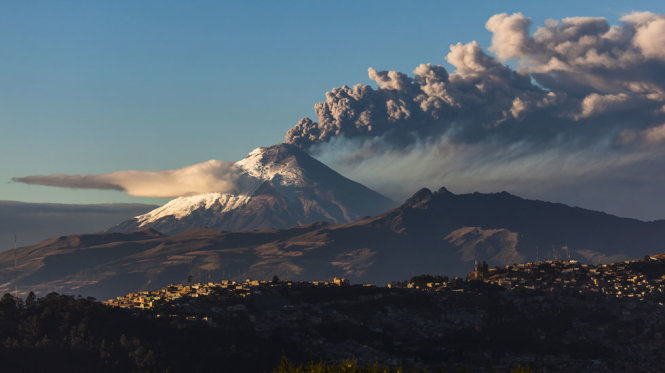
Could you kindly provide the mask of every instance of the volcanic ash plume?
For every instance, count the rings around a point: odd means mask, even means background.
[[[361,84],[336,88],[326,93],[326,100],[315,105],[316,121],[303,117],[286,135],[286,141],[306,149],[344,174],[385,192],[399,184],[405,191],[424,185],[439,186],[444,184],[460,191],[499,188],[534,196],[534,188],[566,201],[571,201],[571,195],[560,191],[583,183],[588,190],[601,189],[595,194],[608,192],[605,202],[599,200],[597,208],[617,197],[608,191],[626,184],[624,175],[630,170],[634,182],[655,179],[647,177],[662,170],[665,138],[665,16],[647,12],[636,12],[621,17],[619,25],[610,25],[605,18],[574,17],[547,21],[530,34],[531,20],[521,14],[496,14],[484,25],[493,35],[488,55],[475,41],[451,45],[445,60],[455,68],[451,74],[442,66],[421,63],[410,76],[401,72],[369,70],[369,77],[376,82],[377,88]],[[646,175],[634,175],[635,170],[645,171]]]

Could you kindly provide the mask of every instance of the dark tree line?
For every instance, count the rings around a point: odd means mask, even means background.
[[[3,363],[3,371],[89,371],[209,371],[215,367],[224,367],[223,371],[269,371],[278,364],[281,352],[277,351],[271,356],[271,349],[267,348],[248,331],[222,331],[203,325],[176,319],[159,320],[150,314],[108,307],[90,298],[66,296],[53,293],[38,299],[31,293],[24,301],[6,293],[0,300],[0,358]]]

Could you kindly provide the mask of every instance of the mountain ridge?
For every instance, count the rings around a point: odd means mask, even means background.
[[[435,192],[422,188],[402,205],[378,215],[343,224],[315,223],[282,229],[261,229],[238,232],[230,232],[198,227],[171,236],[152,231],[135,232],[136,237],[128,238],[122,232],[69,238],[24,248],[0,254],[0,291],[12,290],[14,252],[18,260],[18,288],[44,292],[55,290],[104,298],[185,281],[190,274],[197,280],[218,279],[243,280],[247,278],[268,279],[275,276],[300,280],[319,280],[343,276],[355,282],[384,283],[426,273],[462,276],[472,269],[474,261],[485,261],[492,265],[505,265],[536,260],[569,258],[591,263],[613,262],[665,252],[665,221],[645,222],[555,203],[524,199],[507,193],[481,193],[455,194],[443,189]]]

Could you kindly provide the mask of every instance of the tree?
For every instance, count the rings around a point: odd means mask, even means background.
[[[26,298],[25,303],[26,308],[30,308],[34,307],[37,303],[36,302],[36,294],[35,296],[34,292],[30,291],[30,292]]]
[[[278,283],[280,281],[278,276],[276,275],[275,274],[272,278],[272,283]]]

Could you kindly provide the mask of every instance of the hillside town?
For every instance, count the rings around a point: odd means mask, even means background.
[[[484,263],[477,265],[473,272],[467,275],[467,280],[479,280],[500,286],[510,290],[523,289],[540,290],[553,292],[562,291],[575,291],[579,293],[597,293],[618,298],[632,298],[647,302],[655,302],[662,307],[665,300],[665,258],[661,255],[656,256],[648,256],[640,260],[617,262],[619,263],[593,265],[589,264],[584,264],[574,260],[562,261],[547,261],[490,268]]]
[[[244,298],[254,295],[261,295],[261,289],[281,287],[317,287],[344,286],[348,285],[348,281],[343,278],[335,278],[331,281],[296,282],[290,281],[280,281],[276,278],[271,281],[260,280],[252,280],[248,279],[243,282],[239,282],[224,280],[218,283],[211,282],[203,283],[195,283],[186,285],[180,284],[173,284],[161,289],[153,291],[143,291],[132,293],[102,302],[106,305],[123,308],[151,309],[160,305],[168,305],[168,304],[216,294],[222,294]]]
[[[468,288],[466,283],[472,281],[480,281],[510,290],[528,289],[553,292],[568,291],[606,295],[618,298],[632,298],[646,302],[655,302],[662,307],[665,301],[665,256],[649,256],[639,260],[595,265],[582,263],[572,260],[534,262],[489,268],[486,263],[477,264],[475,269],[467,275],[466,281],[456,278],[451,280],[442,276],[417,276],[406,282],[393,282],[387,285],[386,289],[411,289],[421,291],[449,291],[462,292]],[[341,278],[335,278],[331,281],[282,281],[275,278],[271,281],[247,279],[241,282],[225,280],[218,282],[175,284],[153,291],[140,291],[105,301],[106,305],[125,308],[151,309],[158,306],[219,294],[243,298],[260,295],[263,290],[279,288],[317,288],[349,286],[348,280]],[[366,287],[376,286],[372,284],[362,284]]]
[[[535,367],[539,371],[662,371],[665,367],[665,312],[663,292],[665,275],[665,258],[654,256],[639,260],[603,265],[584,264],[574,261],[548,261],[490,268],[482,263],[464,279],[430,275],[415,276],[411,280],[380,286],[365,284],[350,284],[344,279],[321,282],[247,280],[243,282],[195,283],[168,286],[160,290],[138,292],[107,301],[106,305],[141,312],[182,325],[200,324],[218,330],[249,333],[262,341],[279,341],[285,352],[298,351],[296,358],[335,361],[352,355],[363,365],[379,360],[396,367],[403,365],[420,369],[456,369],[461,366],[475,367],[474,371],[506,371],[519,364]]]

